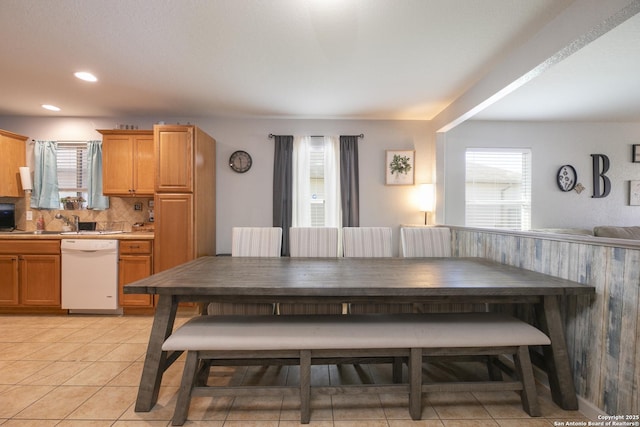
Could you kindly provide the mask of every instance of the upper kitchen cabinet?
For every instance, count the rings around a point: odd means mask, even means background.
[[[202,144],[201,140],[208,136],[194,126],[170,125],[155,125],[154,129],[156,145],[155,146],[157,163],[156,174],[156,192],[193,192],[194,169],[196,160],[195,155],[195,144]]]
[[[103,136],[103,194],[110,195],[152,196],[154,192],[155,163],[154,136],[152,130],[98,130]]]
[[[22,190],[20,180],[19,167],[26,166],[26,142],[28,137],[9,132],[4,130],[0,130],[0,153],[3,153],[0,157],[0,197],[23,197],[24,193]]]

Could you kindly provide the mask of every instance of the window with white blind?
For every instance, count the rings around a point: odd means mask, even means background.
[[[314,137],[313,135],[310,139],[310,149],[309,153],[310,161],[310,171],[311,219],[311,227],[321,227],[325,226],[325,146],[323,137]]]
[[[471,148],[466,150],[465,171],[465,225],[473,227],[484,227],[521,230],[529,230],[531,223],[531,149],[489,149]]]
[[[58,142],[57,147],[57,172],[60,198],[71,197],[81,197],[86,201],[88,188],[88,175],[87,168],[88,164],[87,155],[87,144],[79,142]]]
[[[297,227],[339,227],[341,216],[340,212],[339,171],[339,141],[337,137],[329,136],[296,136],[293,143],[292,226]]]

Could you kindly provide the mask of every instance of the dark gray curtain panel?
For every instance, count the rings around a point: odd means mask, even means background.
[[[358,136],[340,136],[340,185],[342,218],[342,227],[355,227],[359,226],[359,177],[358,154]]]
[[[289,229],[292,224],[292,180],[293,136],[287,135],[275,136],[273,190],[273,227],[281,227],[283,231],[282,236],[283,240],[281,254],[283,256],[289,256]]]

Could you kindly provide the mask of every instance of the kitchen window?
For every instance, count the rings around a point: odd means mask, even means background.
[[[87,144],[83,142],[57,142],[57,172],[59,192],[60,198],[72,197],[77,198],[87,199],[88,183],[88,173]]]
[[[491,149],[471,148],[466,150],[465,173],[465,225],[472,227],[484,227],[505,229],[526,230],[530,229],[531,223],[531,149]]]

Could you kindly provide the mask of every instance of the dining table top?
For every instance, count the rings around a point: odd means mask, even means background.
[[[214,296],[236,295],[270,297],[354,297],[413,297],[514,296],[536,296],[594,294],[594,287],[481,258],[336,258],[245,257],[210,256],[202,257],[124,286],[124,293]]]

